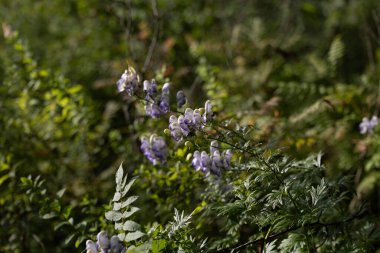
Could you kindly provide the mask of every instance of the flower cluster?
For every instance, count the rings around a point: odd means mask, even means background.
[[[372,133],[374,128],[376,127],[378,123],[378,119],[377,116],[373,116],[370,121],[367,117],[364,117],[362,121],[359,126],[360,132],[361,134]]]
[[[145,107],[146,115],[147,115],[153,118],[157,118],[161,116],[160,115],[168,113],[170,109],[169,98],[169,92],[170,84],[166,82],[163,86],[161,95],[158,95],[157,88],[157,84],[156,82],[153,78],[151,81],[145,80],[143,84],[143,88],[145,93],[145,99],[146,103]]]
[[[180,115],[178,118],[173,115],[170,116],[169,121],[169,129],[171,133],[172,138],[176,141],[181,141],[184,136],[188,136],[191,130],[198,130],[203,128],[207,122],[211,122],[213,114],[212,111],[212,106],[209,100],[205,104],[205,108],[196,109],[194,110],[190,108],[186,108],[184,115]]]
[[[119,92],[121,92],[126,91],[130,96],[134,93],[138,86],[139,80],[139,78],[135,70],[131,67],[129,67],[122,75],[120,79],[117,82],[117,88]]]
[[[153,78],[151,81],[145,80],[143,83],[143,90],[145,94],[145,103],[146,101],[145,110],[147,115],[153,118],[158,118],[160,115],[168,113],[170,111],[169,90],[170,84],[166,82],[163,86],[161,94],[158,94],[157,85],[156,81]],[[139,77],[136,72],[131,66],[122,74],[121,78],[117,82],[117,88],[119,92],[125,91],[131,96],[135,93],[138,87],[139,81]]]
[[[215,175],[220,176],[222,169],[227,169],[230,167],[233,154],[230,149],[224,151],[220,154],[218,141],[212,141],[210,147],[210,155],[204,151],[200,152],[196,150],[193,155],[192,165],[196,171],[200,171],[204,172],[207,176],[211,173]]]
[[[149,139],[145,137],[141,137],[141,147],[140,145],[141,150],[148,160],[154,164],[152,165],[157,165],[160,161],[162,164],[166,163],[167,159],[168,149],[164,140],[163,137],[152,135]]]
[[[87,253],[99,253],[99,249],[101,253],[120,253],[125,252],[126,248],[122,245],[117,235],[113,235],[110,239],[108,239],[107,232],[103,231],[102,231],[98,233],[97,237],[97,241],[96,243],[91,240],[87,240],[86,243],[86,247]]]

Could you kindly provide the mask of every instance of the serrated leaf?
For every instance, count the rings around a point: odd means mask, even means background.
[[[140,208],[136,207],[131,207],[129,211],[125,211],[122,216],[122,218],[127,218],[134,214],[136,212],[140,210]]]
[[[117,236],[119,237],[120,241],[124,241],[126,234],[124,233],[119,233]]]
[[[144,236],[145,234],[143,232],[139,231],[134,231],[136,232],[131,232],[126,235],[124,239],[125,242],[128,242],[136,240]]]
[[[119,168],[116,173],[115,179],[116,183],[117,191],[120,191],[120,188],[119,190],[122,181],[124,172],[123,169],[122,164],[120,164]]]
[[[121,203],[117,202],[115,204],[114,202],[113,210],[116,211],[120,210],[120,209],[122,205]]]
[[[140,229],[140,225],[137,223],[133,221],[129,220],[130,221],[126,221],[123,226],[123,230],[126,231],[136,231]]]
[[[122,203],[122,208],[124,208],[128,206],[134,202],[140,197],[137,196],[132,196],[130,197],[125,201]]]
[[[114,226],[115,230],[122,230],[123,226],[123,223],[119,222],[115,222]]]
[[[133,184],[135,182],[136,178],[132,178],[134,179],[131,179],[129,183],[125,186],[122,193],[122,197],[124,197],[127,193]]]
[[[125,187],[127,180],[128,176],[127,178],[127,175],[126,175],[123,180],[120,186],[120,190],[119,190],[120,192],[122,188],[123,189]]]
[[[112,221],[118,221],[122,218],[122,214],[121,212],[113,211],[109,211],[105,213],[105,216],[107,220]]]
[[[114,196],[112,201],[114,202],[119,201],[121,197],[121,193],[119,192],[115,192]]]

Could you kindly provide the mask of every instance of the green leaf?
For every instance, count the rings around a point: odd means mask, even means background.
[[[118,221],[122,218],[122,214],[121,212],[113,211],[109,211],[105,213],[105,216],[107,220],[112,221]]]
[[[122,206],[121,203],[117,202],[118,203],[114,203],[113,210],[116,211],[120,210],[121,206]]]
[[[57,214],[53,212],[49,212],[51,213],[47,213],[41,216],[42,219],[49,219],[53,218],[57,216]]]
[[[127,221],[126,221],[123,226],[123,230],[126,231],[136,231],[140,229],[140,225],[137,223],[133,221],[129,221],[131,220]]]
[[[144,236],[145,234],[142,232],[140,231],[137,231],[129,233],[125,236],[124,241],[128,242],[136,240]]]
[[[152,249],[151,247],[152,253],[158,253],[162,252],[163,248],[164,250],[167,244],[166,240],[162,239],[158,240],[154,240],[152,243]]]
[[[123,223],[121,222],[115,222],[114,226],[115,230],[122,230],[123,228]]]
[[[65,239],[64,243],[65,245],[69,245],[71,242],[75,237],[75,235],[76,237],[78,233],[76,232],[75,232],[71,234]]]
[[[86,240],[87,237],[85,236],[81,236],[76,240],[75,245],[75,247],[78,248],[83,241]]]
[[[0,186],[11,176],[8,174],[6,175],[5,175],[1,177],[0,178]]]
[[[29,178],[25,177],[21,177],[20,179],[23,184],[26,185],[31,185],[32,184],[32,180]]]
[[[62,189],[56,193],[56,194],[58,198],[62,198],[62,197],[66,190],[66,188],[64,188]]]
[[[122,218],[127,218],[134,214],[136,212],[140,210],[140,208],[136,207],[131,207],[129,211],[125,211],[122,216]]]
[[[126,201],[122,203],[122,208],[124,208],[128,206],[134,202],[140,197],[137,196],[133,196],[129,197]]]
[[[120,241],[124,241],[126,236],[126,234],[124,233],[119,233],[117,236],[119,237]]]
[[[65,225],[67,225],[71,226],[71,224],[69,222],[65,221],[61,222],[57,223],[59,224],[54,225],[54,231],[56,231]]]
[[[122,197],[124,197],[127,193],[133,184],[135,182],[136,178],[132,178],[134,179],[131,179],[129,183],[125,186],[122,193]]]
[[[123,169],[122,164],[118,167],[120,168],[117,170],[115,179],[117,187],[117,191],[119,191],[122,189],[118,189],[118,186],[119,188],[122,181],[124,172],[123,173]]]
[[[115,202],[115,201],[119,201],[121,197],[121,193],[119,192],[115,192],[114,196],[112,201]]]

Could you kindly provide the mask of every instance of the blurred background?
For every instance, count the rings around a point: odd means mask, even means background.
[[[114,174],[121,161],[130,173],[141,177],[134,190],[140,197],[140,222],[147,223],[157,220],[163,223],[170,219],[174,206],[191,211],[196,205],[198,179],[189,184],[189,165],[178,163],[168,168],[152,168],[139,152],[138,140],[141,135],[155,132],[160,135],[167,126],[167,120],[155,121],[145,119],[142,107],[135,100],[117,93],[116,82],[127,66],[134,66],[142,79],[155,78],[160,82],[170,81],[173,101],[177,90],[183,89],[192,105],[201,107],[206,99],[210,99],[220,117],[233,118],[240,123],[258,126],[253,139],[282,149],[293,157],[303,158],[312,153],[323,152],[328,176],[351,175],[358,193],[350,205],[366,202],[371,213],[380,213],[380,144],[379,129],[369,135],[360,135],[358,126],[363,117],[378,115],[380,103],[380,3],[376,0],[311,0],[259,1],[121,0],[117,1],[75,0],[0,0],[1,34],[0,41],[0,252],[71,252],[92,234],[108,226],[102,217],[114,190]]]

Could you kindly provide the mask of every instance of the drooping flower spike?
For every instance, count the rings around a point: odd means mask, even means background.
[[[215,140],[210,143],[210,155],[205,151],[199,152],[201,151],[195,151],[193,154],[192,165],[196,171],[202,171],[207,176],[211,174],[218,176],[220,176],[223,169],[226,170],[230,168],[233,154],[231,150],[227,150],[220,154],[219,147],[219,143]]]
[[[178,142],[182,140],[184,136],[185,137],[189,135],[191,131],[200,130],[204,128],[206,123],[212,119],[211,103],[209,100],[206,104],[207,110],[202,109],[204,108],[194,110],[190,108],[186,108],[184,114],[179,116],[178,118],[172,115],[169,120],[169,129],[174,140]],[[205,111],[204,115],[201,114],[202,111]]]

